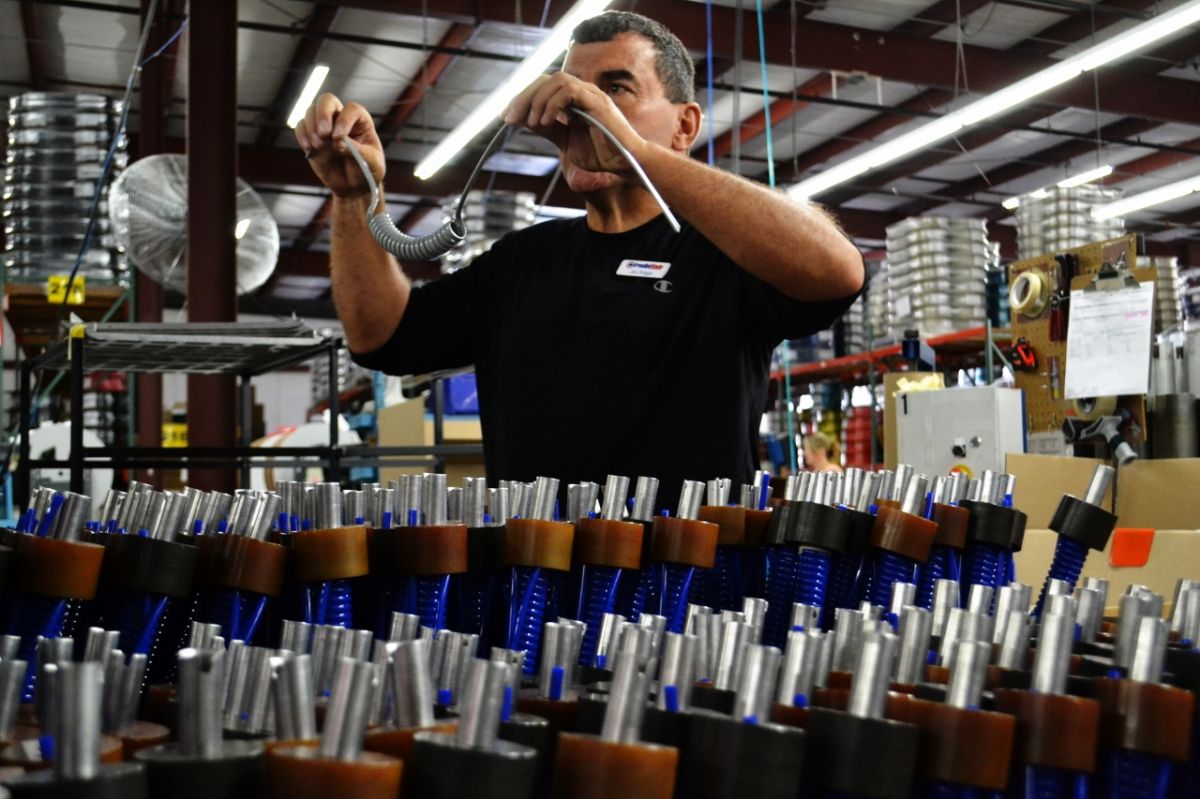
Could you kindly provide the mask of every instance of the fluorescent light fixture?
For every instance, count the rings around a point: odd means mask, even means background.
[[[1049,196],[1049,191],[1045,188],[1041,188],[1029,193],[1029,197],[1033,199],[1041,199],[1045,198]]]
[[[1080,52],[974,102],[918,127],[896,139],[881,144],[790,187],[787,192],[796,199],[807,199],[866,172],[896,161],[910,154],[927,148],[983,121],[1001,114],[1071,80],[1083,72],[1114,62],[1164,38],[1181,32],[1200,21],[1200,0],[1189,0],[1175,8]]]
[[[1079,186],[1094,181],[1112,174],[1114,168],[1110,165],[1105,165],[1073,176],[1065,179],[1058,182],[1058,186],[1064,188],[1069,188]]]
[[[1092,208],[1091,214],[1095,219],[1104,220],[1124,216],[1137,211],[1183,197],[1200,190],[1200,176],[1194,176],[1116,201]]]
[[[241,240],[249,229],[251,222],[251,218],[243,218],[237,222],[234,233],[236,240]]]
[[[1008,210],[1015,210],[1020,204],[1020,198],[1016,196],[1008,198],[1002,202],[1002,207]]]
[[[605,10],[613,0],[578,0],[551,30],[547,36],[501,85],[494,90],[415,167],[414,175],[423,180],[432,176],[466,147],[483,129],[491,124],[507,108],[508,104],[538,76],[544,72],[569,45],[572,32],[579,23]]]
[[[314,66],[289,115],[287,121],[288,127],[294,129],[303,118],[317,96],[329,72],[329,67],[325,65]]]

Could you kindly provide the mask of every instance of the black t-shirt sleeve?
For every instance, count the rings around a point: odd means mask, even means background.
[[[396,375],[421,374],[439,370],[460,368],[474,363],[480,326],[486,323],[487,300],[496,267],[490,252],[477,257],[469,266],[412,290],[404,315],[389,340],[376,350],[364,353],[351,353],[352,360],[362,367]]]
[[[846,312],[861,292],[861,288],[853,294],[839,299],[819,301],[804,301],[791,298],[742,269],[738,269],[741,276],[741,294],[742,312],[752,335],[773,346],[784,340],[805,338],[829,327]]]

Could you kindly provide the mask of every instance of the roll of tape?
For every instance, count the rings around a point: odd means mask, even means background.
[[[1009,293],[1009,299],[1013,312],[1032,318],[1039,317],[1044,313],[1049,303],[1051,292],[1050,280],[1044,271],[1035,267],[1020,273],[1012,283]]]
[[[1074,408],[1076,416],[1083,421],[1093,421],[1104,416],[1110,416],[1115,413],[1117,405],[1117,397],[1113,396],[1106,397],[1084,398],[1074,400]]]

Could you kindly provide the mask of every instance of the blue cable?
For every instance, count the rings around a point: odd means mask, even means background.
[[[1107,762],[1105,796],[1109,799],[1167,799],[1171,776],[1171,761],[1162,757],[1132,750],[1119,749],[1111,752]]]
[[[699,601],[717,611],[730,610],[740,610],[744,600],[743,575],[740,547],[732,546],[717,546],[713,567],[703,571],[697,584],[700,596]]]
[[[762,634],[764,644],[782,648],[786,642],[787,633],[790,627],[792,603],[796,601],[801,581],[803,553],[786,547],[773,546],[767,548],[764,555],[764,597],[768,602]]]
[[[874,561],[869,594],[863,598],[868,598],[872,605],[887,608],[890,603],[893,584],[897,582],[914,582],[917,563],[889,550],[878,550]]]
[[[682,633],[686,619],[689,596],[697,567],[675,563],[662,563],[660,569],[659,614],[666,618],[666,632]]]
[[[575,618],[584,622],[586,626],[581,648],[580,663],[587,666],[593,665],[602,621],[604,614],[615,612],[619,587],[623,570],[617,567],[590,565],[584,564],[581,571],[581,586],[578,596]]]
[[[1022,799],[1088,799],[1090,794],[1088,774],[1047,767],[1027,765],[1020,774],[1021,783],[1014,795]]]
[[[822,629],[832,629],[836,609],[853,607],[856,590],[863,564],[863,558],[860,554],[840,553],[834,557],[826,588],[826,597],[821,622]]]
[[[511,569],[509,580],[509,612],[507,648],[525,652],[523,672],[527,676],[533,676],[537,674],[542,634],[550,599],[551,588],[549,576],[544,569],[519,566]]]
[[[1059,534],[1051,564],[1034,612],[1035,617],[1040,617],[1045,602],[1050,581],[1056,579],[1069,583],[1073,592],[1078,581],[1088,554],[1088,547],[1076,540]]]
[[[961,556],[957,549],[942,544],[933,544],[927,561],[919,567],[915,601],[916,606],[926,609],[932,608],[937,581],[941,579],[950,579],[958,582],[961,578]]]

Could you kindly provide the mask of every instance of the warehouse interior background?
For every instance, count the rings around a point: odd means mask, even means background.
[[[572,4],[537,0],[343,0],[326,3],[256,0],[211,4],[161,0],[148,45],[158,55],[141,69],[128,122],[127,163],[154,153],[186,153],[203,166],[211,192],[226,190],[234,173],[258,194],[278,229],[279,254],[266,279],[235,302],[239,320],[248,321],[298,316],[317,329],[337,331],[328,275],[330,197],[306,166],[288,127],[288,114],[317,68],[324,76],[319,89],[367,106],[388,146],[387,201],[401,230],[425,234],[441,224],[443,203],[458,192],[488,136],[481,136],[430,181],[413,177],[414,166],[528,55]],[[696,62],[697,97],[707,119],[692,156],[764,182],[771,167],[781,188],[804,181],[1181,4],[1148,0],[788,0],[763,3],[765,51],[759,51],[754,3],[626,0],[610,5],[655,17],[679,35]],[[874,276],[887,260],[887,228],[916,215],[985,220],[993,268],[1033,253],[1018,234],[1019,199],[1102,166],[1112,171],[1090,183],[1133,196],[1200,175],[1200,29],[1189,29],[1105,68],[1092,71],[957,135],[819,194],[863,251]],[[0,0],[0,98],[32,91],[89,92],[120,98],[137,46],[146,0]],[[579,213],[582,205],[556,178],[556,154],[545,140],[518,132],[488,159],[478,188],[510,203],[523,222]],[[1179,271],[1180,320],[1198,303],[1187,270],[1200,264],[1200,191],[1124,215],[1124,231],[1143,235],[1146,255],[1175,260]],[[256,436],[318,419],[325,387],[317,367],[298,367],[255,377]],[[159,409],[168,424],[185,410],[187,380],[182,374],[142,375],[129,398],[136,422],[115,426],[145,446],[159,443]],[[126,263],[115,283],[137,287],[128,304],[137,320],[183,321],[199,303],[230,316],[231,298],[164,291]],[[903,334],[881,303],[854,313],[841,339],[795,344],[791,363],[850,353]],[[18,346],[32,354],[46,343],[47,318],[16,312],[10,291],[4,331],[6,419],[12,420]],[[376,412],[399,396],[343,361],[339,386],[349,390],[343,410]],[[190,215],[189,259],[217,272],[230,237],[205,215]],[[195,424],[227,428],[234,399],[226,386],[229,410],[193,423],[192,439],[229,443],[228,431],[197,432]],[[453,256],[446,261],[402,265],[413,280],[428,281],[464,262]],[[956,327],[950,318],[921,333],[944,333]],[[804,379],[795,390],[809,408]],[[860,386],[852,404],[869,402]],[[96,422],[106,444],[113,432]],[[104,276],[88,280],[100,292]]]

